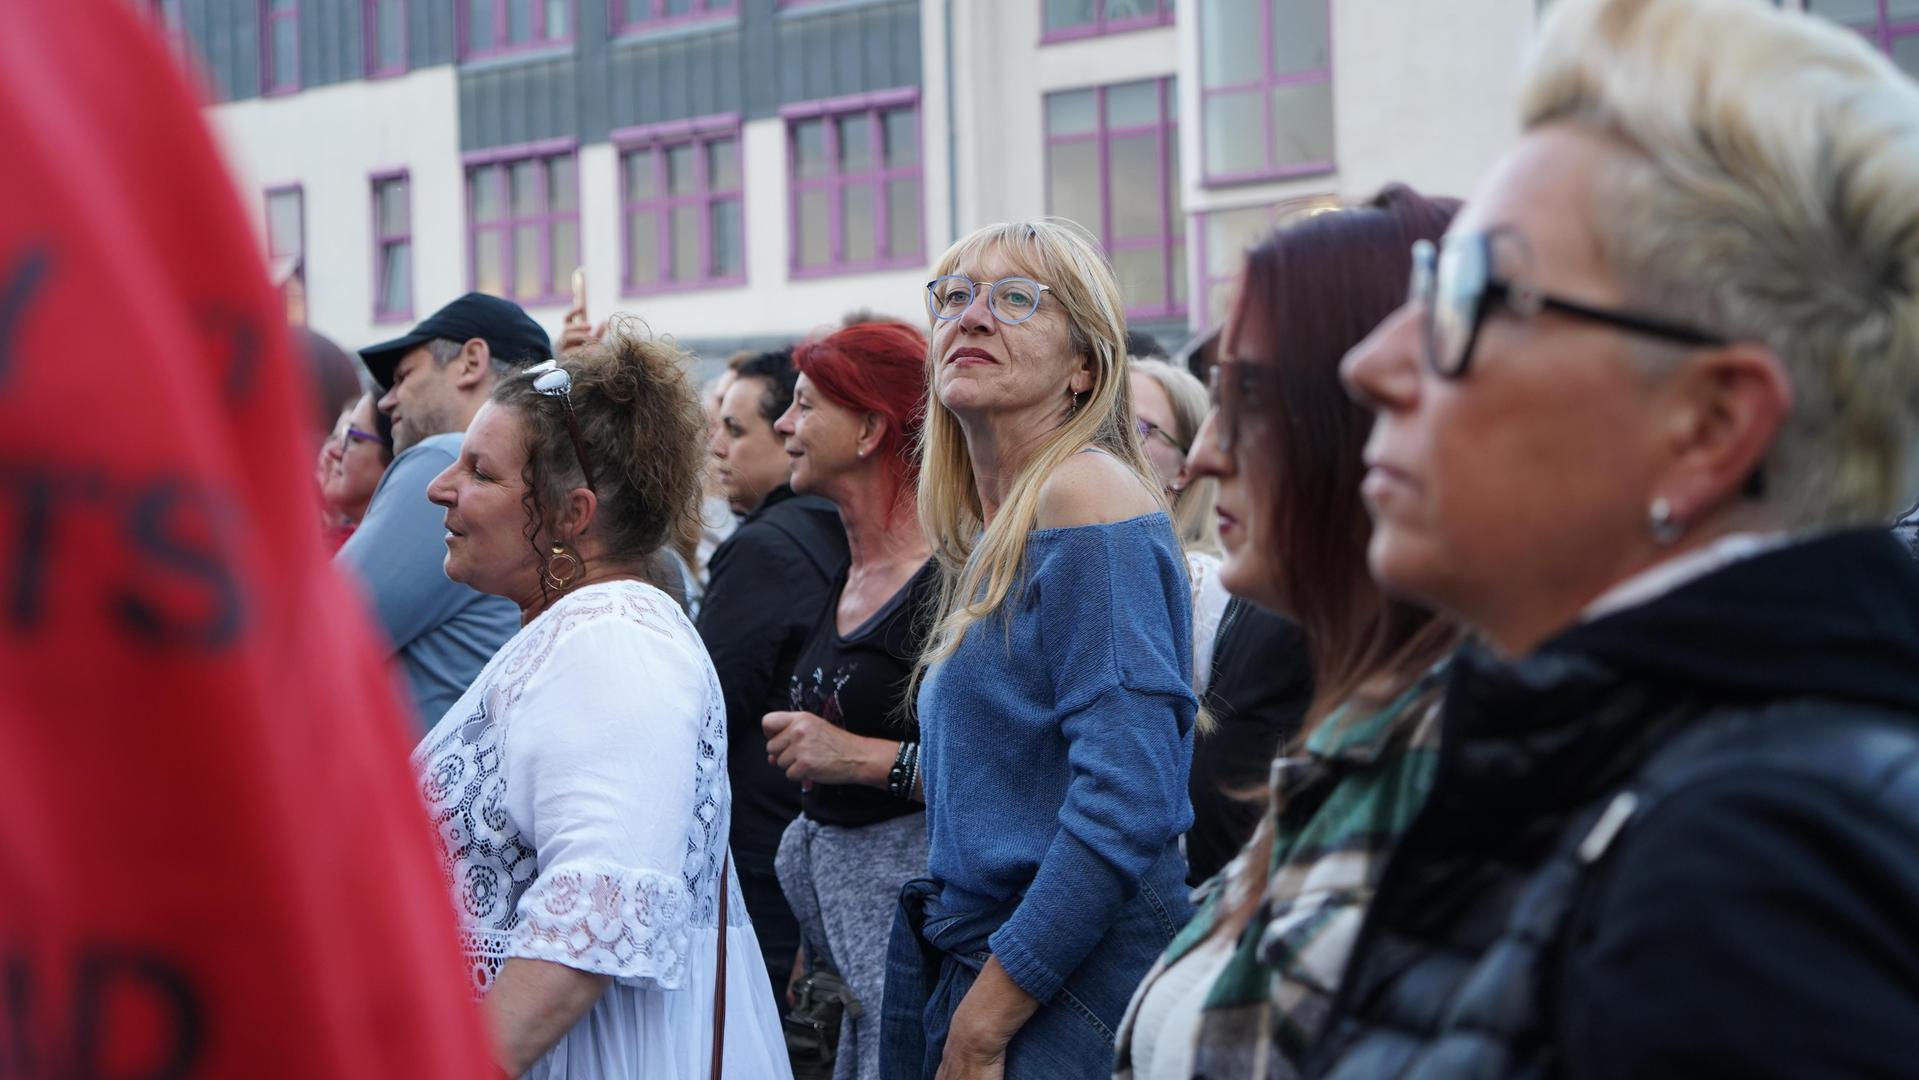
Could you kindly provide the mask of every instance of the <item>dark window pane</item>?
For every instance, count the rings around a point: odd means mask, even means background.
[[[570,288],[572,272],[580,266],[578,223],[574,220],[563,219],[553,223],[551,234],[550,287],[547,291],[548,295],[565,295]]]
[[[273,19],[270,25],[271,43],[271,86],[278,88],[294,85],[297,80],[297,21],[290,17]]]
[[[809,179],[825,175],[826,168],[823,120],[806,120],[795,122],[792,126],[795,177],[799,179]]]
[[[713,191],[737,191],[741,184],[738,138],[731,137],[711,140],[706,144],[708,156],[708,190]]]
[[[866,114],[839,117],[836,121],[838,142],[839,169],[842,174],[869,172],[872,166],[871,122]]]
[[[405,235],[409,230],[409,211],[407,193],[407,180],[402,177],[380,181],[378,194],[379,216],[378,232],[383,236]]]
[[[809,268],[825,266],[829,261],[830,253],[828,234],[828,213],[827,192],[815,189],[799,192],[796,199],[797,247],[797,266]]]
[[[532,6],[537,0],[503,0],[507,5],[507,26],[506,43],[511,44],[524,44],[532,39]]]
[[[710,207],[711,242],[713,263],[712,272],[715,277],[731,277],[741,273],[743,264],[742,204],[738,199],[725,199],[713,203]]]
[[[496,12],[495,4],[503,0],[468,0],[466,25],[467,47],[470,52],[481,52],[494,47],[494,40]]]
[[[405,67],[404,44],[404,0],[377,0],[375,23],[376,44],[375,63],[380,70],[390,70]]]
[[[1185,247],[1183,243],[1175,241],[1173,248],[1173,276],[1172,283],[1174,304],[1182,309],[1186,306],[1188,296]]]
[[[303,254],[302,214],[303,210],[301,192],[289,191],[271,194],[267,200],[268,240],[269,254],[274,257],[290,257],[297,258]]]
[[[1115,85],[1107,89],[1107,123],[1109,128],[1137,127],[1157,124],[1161,118],[1159,95],[1159,80],[1154,79]]]
[[[1105,0],[1104,18],[1108,22],[1131,21],[1159,14],[1159,0]]]
[[[1878,19],[1878,0],[1812,0],[1807,6],[1809,11],[1829,19],[1857,28],[1876,28]]]
[[[636,150],[624,154],[626,189],[626,198],[630,203],[656,197],[659,191],[654,150]]]
[[[384,245],[382,252],[381,296],[380,305],[382,312],[405,312],[411,309],[411,242],[402,241]]]
[[[570,36],[569,17],[570,0],[545,0],[545,15],[544,38],[554,41],[563,40]]]
[[[648,210],[629,214],[627,220],[628,263],[630,280],[635,286],[657,283],[659,275],[658,215],[656,211]]]
[[[895,257],[907,257],[919,255],[921,248],[921,181],[917,178],[893,180],[887,183],[888,254]]]
[[[697,144],[685,143],[667,148],[665,152],[668,195],[693,195],[699,191],[698,181]]]
[[[1896,64],[1909,75],[1919,74],[1919,35],[1907,35],[1892,39],[1890,53]]]
[[[689,14],[693,9],[693,0],[665,0],[663,13],[668,16]]]
[[[1048,31],[1076,28],[1091,25],[1095,17],[1094,0],[1045,0],[1043,10],[1043,27]]]
[[[891,109],[882,113],[885,154],[885,163],[888,168],[910,167],[919,163],[919,146],[917,117],[915,109]]]

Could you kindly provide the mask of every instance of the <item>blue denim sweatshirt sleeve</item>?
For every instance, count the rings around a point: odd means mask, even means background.
[[[1186,785],[1196,704],[1191,688],[1191,612],[1185,562],[1165,514],[1114,523],[1034,532],[1028,542],[1028,576],[995,617],[974,624],[958,650],[927,678],[920,702],[929,812],[930,870],[946,889],[944,908],[1016,904],[987,943],[1014,981],[1037,999],[1047,1002],[1103,938],[1150,869],[1163,861],[1192,820]]]

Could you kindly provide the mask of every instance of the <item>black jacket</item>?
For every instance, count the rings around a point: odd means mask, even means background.
[[[768,761],[761,719],[767,712],[787,709],[792,669],[849,553],[838,509],[822,497],[797,495],[783,484],[768,495],[714,553],[697,626],[716,669],[727,711],[728,772],[732,790],[731,849],[741,888],[776,993],[782,993],[799,939],[799,929],[781,890],[773,865],[782,832],[800,812],[799,786]]]
[[[1307,1074],[1321,1076],[1819,1077],[1911,1075],[1919,1033],[1919,571],[1897,540],[1876,532],[1831,535],[1743,560],[1642,606],[1572,628],[1524,660],[1507,664],[1469,648],[1454,666],[1444,713],[1442,754],[1432,796],[1388,867]]]

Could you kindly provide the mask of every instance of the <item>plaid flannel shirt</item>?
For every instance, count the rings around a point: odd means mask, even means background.
[[[1194,1074],[1214,1078],[1282,1080],[1296,1075],[1297,1065],[1327,1012],[1388,855],[1426,800],[1437,764],[1438,704],[1446,664],[1441,663],[1386,707],[1364,717],[1338,711],[1309,738],[1303,754],[1273,762],[1270,794],[1281,811],[1269,858],[1266,893],[1206,996],[1195,1038]],[[1230,909],[1227,886],[1253,852],[1246,850],[1195,893],[1199,911],[1174,940],[1137,990],[1117,1038],[1116,1079],[1132,1080],[1131,1043],[1137,1009],[1158,977],[1205,942]]]

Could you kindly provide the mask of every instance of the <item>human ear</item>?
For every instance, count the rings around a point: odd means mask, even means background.
[[[455,386],[463,390],[473,389],[485,383],[492,373],[490,348],[484,339],[472,338],[463,344],[461,351],[451,363],[456,364]]]
[[[1742,342],[1714,349],[1691,360],[1675,374],[1659,398],[1666,414],[1661,430],[1670,459],[1653,497],[1665,499],[1676,519],[1689,522],[1747,495],[1750,478],[1758,471],[1794,408],[1792,385],[1782,362],[1764,345]]]

